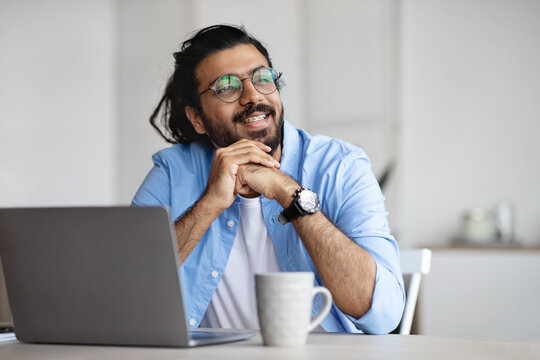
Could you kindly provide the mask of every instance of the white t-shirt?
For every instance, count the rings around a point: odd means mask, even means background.
[[[279,268],[274,247],[263,218],[260,197],[250,199],[241,197],[239,222],[237,234],[224,272],[201,323],[201,327],[244,329],[259,329],[259,325],[257,315],[254,274],[261,272],[278,272]]]

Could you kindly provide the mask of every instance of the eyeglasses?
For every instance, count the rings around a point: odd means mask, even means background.
[[[217,79],[212,87],[210,87],[199,94],[200,97],[209,90],[213,90],[219,100],[228,103],[234,102],[240,98],[244,90],[243,81],[250,78],[254,87],[259,93],[267,95],[273,93],[277,88],[278,79],[282,76],[282,73],[277,73],[274,69],[267,67],[262,67],[255,70],[251,76],[241,79],[235,75],[226,75]]]

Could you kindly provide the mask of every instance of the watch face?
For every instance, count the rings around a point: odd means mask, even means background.
[[[320,202],[318,197],[316,193],[308,189],[303,189],[298,195],[298,203],[303,210],[309,213],[314,213],[320,209]]]

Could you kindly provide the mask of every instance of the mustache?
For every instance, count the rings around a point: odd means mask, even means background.
[[[275,117],[276,112],[274,107],[264,104],[259,104],[255,105],[252,105],[245,109],[245,110],[238,113],[234,115],[233,120],[233,122],[239,122],[241,118],[248,117],[252,114],[256,112],[263,112],[268,113],[272,116]]]

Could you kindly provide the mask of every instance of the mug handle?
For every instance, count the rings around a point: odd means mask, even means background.
[[[323,287],[313,287],[313,293],[312,297],[314,298],[317,294],[321,294],[324,299],[324,304],[318,314],[311,322],[308,328],[308,332],[310,332],[316,327],[320,324],[320,323],[326,316],[329,312],[332,304],[332,296],[330,292],[327,288]]]

